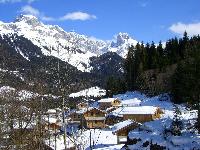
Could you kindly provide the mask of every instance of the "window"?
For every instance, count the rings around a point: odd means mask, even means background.
[[[95,120],[95,124],[97,124],[97,120]]]
[[[91,114],[92,117],[94,115],[92,111]]]

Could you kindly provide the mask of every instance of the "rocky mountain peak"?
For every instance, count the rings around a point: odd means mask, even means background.
[[[38,18],[32,15],[26,15],[22,14],[18,16],[17,16],[14,22],[16,23],[17,22],[23,22],[29,25],[33,26],[37,26],[41,24],[41,23],[38,19]]]
[[[120,32],[117,36],[117,44],[118,46],[123,44],[130,38],[128,34],[129,33],[122,33]]]

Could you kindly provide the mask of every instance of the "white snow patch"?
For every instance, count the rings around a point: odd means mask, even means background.
[[[87,97],[100,97],[106,95],[106,91],[105,90],[98,87],[91,87],[91,88],[83,90],[79,92],[70,94],[69,97],[81,97],[81,96],[85,97],[89,96]]]

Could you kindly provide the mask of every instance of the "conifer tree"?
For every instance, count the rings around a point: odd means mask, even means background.
[[[129,90],[133,90],[134,88],[135,71],[134,66],[134,58],[135,60],[134,56],[134,52],[135,50],[134,46],[130,46],[128,51],[127,58],[126,58],[124,67],[126,80],[127,85],[127,89]]]

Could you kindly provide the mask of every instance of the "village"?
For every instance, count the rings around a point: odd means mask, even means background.
[[[130,92],[123,95],[110,98],[103,98],[96,101],[84,101],[76,104],[76,109],[68,110],[66,108],[65,115],[65,122],[63,122],[61,109],[51,109],[46,112],[43,118],[45,125],[45,129],[51,133],[53,139],[46,142],[51,148],[56,149],[65,149],[64,145],[63,132],[66,132],[67,140],[67,147],[72,149],[81,145],[80,149],[91,149],[95,148],[95,143],[97,143],[99,139],[108,137],[108,135],[104,137],[99,137],[95,135],[100,134],[104,132],[110,133],[109,134],[109,138],[113,138],[114,142],[106,146],[118,145],[120,150],[128,141],[128,135],[130,131],[138,128],[144,123],[159,119],[164,114],[164,110],[158,106],[153,106],[143,103],[145,96],[137,92]],[[87,142],[83,143],[84,140],[80,138],[83,134],[89,131],[89,137]],[[59,138],[53,137],[57,134]],[[166,95],[165,99],[169,98]],[[94,141],[94,136],[95,136],[96,141]],[[85,136],[81,138],[86,138]],[[104,139],[104,143],[106,140]],[[93,135],[92,134],[97,134]]]
[[[9,124],[5,122],[1,124],[4,131],[4,137],[1,141],[2,145],[1,148],[7,148],[3,145],[12,139],[18,141],[17,137],[10,136],[13,132],[18,135],[18,134],[22,133],[26,136],[30,136],[31,141],[24,139],[24,146],[33,147],[34,142],[38,139],[43,147],[48,150],[76,150],[89,150],[93,149],[98,150],[122,149],[120,150],[133,149],[143,149],[147,150],[152,149],[175,149],[173,148],[182,149],[189,149],[192,147],[197,148],[200,144],[200,137],[193,125],[197,117],[197,110],[189,110],[186,105],[178,105],[173,103],[169,94],[165,93],[153,97],[142,93],[138,91],[128,91],[122,94],[114,95],[111,97],[105,97],[105,90],[93,86],[92,88],[71,94],[76,103],[76,106],[71,108],[65,106],[61,106],[56,108],[43,109],[42,113],[37,114],[30,112],[26,106],[20,107],[25,114],[23,118],[19,118]],[[27,91],[22,94],[18,103],[27,103],[28,97],[33,97],[32,93]],[[10,106],[6,105],[2,105],[1,109],[4,110]],[[4,87],[1,91],[10,90],[10,87]],[[10,143],[9,147],[14,147],[13,143]],[[43,101],[39,101],[42,102],[38,106],[41,108]],[[177,122],[181,122],[181,126],[177,125]],[[180,111],[178,115],[176,108]],[[90,98],[95,96],[97,99]]]

